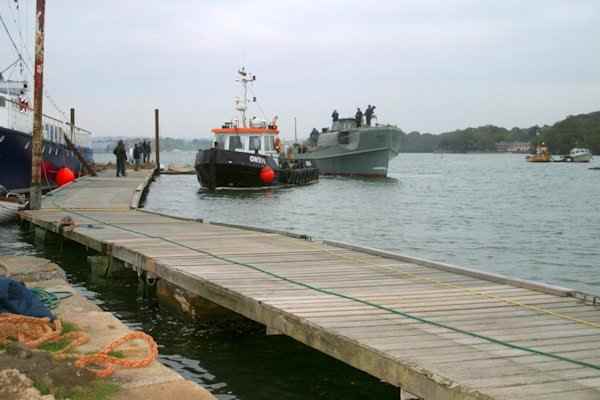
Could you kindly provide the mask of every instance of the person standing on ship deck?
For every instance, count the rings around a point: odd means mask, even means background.
[[[359,106],[355,115],[356,124],[358,128],[360,128],[362,123],[363,113],[360,108]]]
[[[123,140],[119,140],[119,141],[113,152],[116,157],[116,175],[117,177],[121,176],[126,177],[126,169],[125,164],[127,160],[127,154]]]
[[[369,127],[371,126],[371,122],[373,115],[375,107],[375,106],[368,105],[365,112],[366,126]]]
[[[335,108],[331,116],[334,123],[338,121],[339,117],[339,114]]]

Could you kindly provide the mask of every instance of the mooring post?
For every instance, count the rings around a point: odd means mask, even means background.
[[[160,148],[159,139],[160,141],[159,134],[159,109],[155,109],[154,111],[155,117],[155,154],[156,168],[156,172],[159,173],[160,171]]]
[[[75,110],[74,108],[70,108],[70,139],[73,143],[74,137],[75,119]]]
[[[44,57],[44,33],[45,11],[45,0],[37,0],[36,5],[36,24],[37,26],[35,40],[35,55],[34,78],[34,116],[33,123],[32,144],[31,148],[32,154],[30,198],[30,209],[37,210],[41,208],[42,187],[41,178],[42,146],[42,128],[43,96],[43,79]]]

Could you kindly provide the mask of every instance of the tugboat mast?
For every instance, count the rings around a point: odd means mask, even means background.
[[[235,101],[236,105],[236,110],[240,111],[242,115],[242,127],[247,128],[247,123],[246,112],[248,107],[248,103],[247,88],[249,82],[256,80],[256,77],[245,70],[245,67],[241,67],[238,71],[240,78],[239,80],[242,84],[243,92],[241,100],[238,96]]]

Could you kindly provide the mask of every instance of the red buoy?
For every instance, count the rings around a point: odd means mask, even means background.
[[[263,184],[270,184],[274,181],[275,177],[275,173],[272,168],[268,166],[263,166],[265,167],[262,167],[259,174],[260,180],[261,180]]]
[[[73,181],[75,179],[75,175],[72,170],[66,167],[62,167],[64,168],[59,169],[56,175],[55,181],[58,186],[62,186],[68,183]]]

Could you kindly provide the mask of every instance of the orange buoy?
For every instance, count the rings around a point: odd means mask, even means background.
[[[55,181],[58,186],[62,186],[73,181],[75,179],[75,175],[72,170],[66,167],[62,167],[64,168],[59,169],[56,175]]]
[[[272,168],[268,166],[263,166],[265,167],[262,167],[259,174],[260,180],[261,180],[263,184],[271,184],[275,178],[275,173]]]

